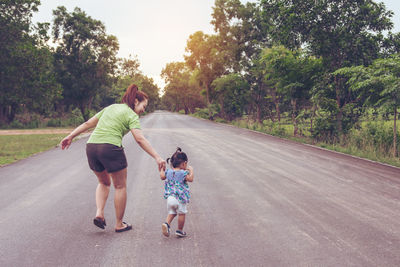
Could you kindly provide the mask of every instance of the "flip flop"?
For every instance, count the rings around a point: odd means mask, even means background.
[[[99,218],[100,217],[95,217],[93,221],[94,225],[95,225],[100,228],[103,229],[105,229],[106,223],[105,219]]]
[[[121,229],[115,229],[115,232],[119,232],[117,233],[121,232],[128,231],[132,229],[132,225],[128,224],[125,222],[122,223],[126,225],[127,226]]]

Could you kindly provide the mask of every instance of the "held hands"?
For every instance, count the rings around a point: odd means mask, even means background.
[[[161,170],[165,171],[166,165],[165,159],[164,161],[161,157],[157,157],[156,160],[158,166],[158,170],[161,171]]]

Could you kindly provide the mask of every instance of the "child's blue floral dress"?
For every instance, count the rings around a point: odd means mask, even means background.
[[[166,177],[165,184],[165,189],[164,198],[166,199],[170,196],[174,196],[180,203],[184,204],[189,203],[190,195],[189,187],[185,179],[186,177],[189,173],[187,170],[180,170],[176,171],[172,169],[167,169],[165,172]]]

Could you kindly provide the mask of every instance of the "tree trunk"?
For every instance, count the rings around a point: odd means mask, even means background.
[[[267,112],[267,116],[272,120],[270,121],[275,122],[275,118],[273,113],[272,115],[272,113],[268,108]]]
[[[279,100],[276,94],[276,91],[272,90],[271,93],[271,97],[272,95],[273,102],[275,106],[276,114],[278,121],[279,123],[280,121],[280,113],[279,104]]]
[[[312,135],[313,129],[313,118],[315,117],[316,109],[316,105],[313,105],[312,109],[312,113],[310,117],[310,132]]]
[[[294,128],[294,132],[293,134],[296,138],[298,130],[297,123],[296,114],[297,110],[296,112],[297,104],[297,99],[291,99],[292,111],[292,120]]]
[[[397,156],[397,129],[396,125],[397,115],[397,107],[395,104],[394,111],[394,127],[393,134],[394,132],[393,139],[393,155],[395,159]]]
[[[17,106],[18,108],[17,104],[11,104],[11,105],[7,107],[6,111],[6,115],[7,117],[8,123],[11,123],[15,118],[15,117],[17,110]]]
[[[80,105],[80,110],[85,122],[89,119],[89,113],[84,105]]]
[[[274,102],[275,102],[275,106],[278,120],[279,123],[280,121],[280,116],[279,101],[278,102],[277,97]]]
[[[342,119],[343,115],[342,110],[340,98],[340,93],[339,82],[337,79],[337,77],[335,77],[335,82],[336,100],[339,112],[338,110],[338,113],[336,117],[337,127],[337,128],[339,135],[341,134],[343,129],[342,126]]]
[[[263,85],[260,83],[258,83],[260,89],[257,91],[256,108],[256,119],[258,123],[261,123],[261,114],[262,96],[260,91],[264,90],[263,89]]]
[[[6,117],[5,115],[6,107],[2,106],[0,106],[0,124],[2,124],[6,122]]]
[[[207,106],[209,115],[209,119],[212,120],[214,119],[211,111],[210,100],[209,93],[210,87],[207,83],[206,88],[206,94]]]
[[[209,87],[210,86],[206,85],[206,96],[207,106],[211,105],[210,104],[209,91]]]

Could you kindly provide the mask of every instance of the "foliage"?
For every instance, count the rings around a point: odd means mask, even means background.
[[[263,50],[261,61],[264,65],[265,80],[273,87],[277,89],[277,93],[282,95],[286,101],[290,102],[290,109],[292,116],[292,120],[294,127],[294,136],[296,136],[298,130],[297,123],[297,119],[299,107],[302,109],[308,104],[311,96],[311,89],[314,85],[316,79],[322,71],[322,67],[321,60],[311,56],[307,56],[304,52],[300,50],[292,51],[282,46],[274,46],[274,47]]]
[[[46,123],[50,125],[63,125],[71,120],[62,112],[77,112],[77,107],[86,119],[97,109],[118,101],[131,83],[135,83],[150,96],[148,110],[152,111],[160,106],[171,111],[191,113],[204,118],[222,121],[238,120],[249,128],[283,136],[292,130],[294,135],[311,135],[314,140],[335,144],[345,144],[354,149],[361,141],[363,148],[376,150],[375,143],[384,150],[390,141],[397,156],[398,131],[396,123],[400,98],[400,59],[400,33],[391,33],[393,12],[386,10],[384,4],[369,0],[323,0],[290,1],[286,0],[263,0],[244,3],[239,0],[216,0],[213,8],[211,21],[216,33],[211,35],[198,31],[188,37],[184,58],[184,62],[167,63],[161,74],[166,83],[163,96],[159,98],[159,89],[152,80],[141,72],[137,56],[121,59],[115,58],[119,43],[115,37],[106,34],[104,25],[77,8],[69,14],[63,6],[54,11],[53,36],[58,45],[55,50],[47,46],[49,23],[33,25],[31,21],[32,13],[38,10],[39,0],[5,1],[0,2],[0,124],[4,127],[37,127]],[[393,139],[387,141],[388,127],[376,136],[366,130],[359,121],[367,109],[375,109],[382,120],[393,119]],[[28,113],[35,114],[28,119],[23,116]],[[346,142],[355,142],[351,146]],[[375,141],[384,136],[381,141]]]
[[[211,25],[212,23],[216,32],[218,33],[219,47],[223,54],[224,60],[225,73],[239,73],[246,78],[249,85],[249,104],[246,108],[248,113],[255,113],[256,120],[260,122],[266,115],[274,119],[273,109],[276,109],[277,116],[279,117],[279,97],[276,96],[274,89],[266,85],[263,76],[263,68],[259,62],[259,56],[262,49],[271,45],[270,30],[270,26],[263,20],[261,10],[259,4],[250,2],[243,4],[238,0],[217,0],[213,9]],[[267,94],[272,94],[270,98]]]
[[[56,50],[56,66],[59,76],[59,80],[63,87],[64,104],[71,105],[80,109],[85,120],[89,119],[89,110],[96,95],[107,88],[111,87],[113,81],[112,76],[116,66],[116,55],[118,48],[118,42],[115,36],[105,34],[105,26],[99,21],[92,18],[79,8],[75,8],[73,12],[68,13],[65,7],[62,6],[53,11],[54,18],[53,33],[54,40],[59,44]]]
[[[262,18],[261,10],[258,4],[249,2],[243,5],[240,0],[216,0],[213,10],[211,23],[218,34],[219,48],[224,53],[224,62],[225,68],[235,73],[243,71],[248,74],[253,65],[253,60],[257,58],[262,48],[270,44],[269,35],[269,27]]]
[[[48,113],[53,108],[52,104],[60,98],[61,94],[61,87],[57,84],[53,66],[53,56],[49,49],[45,44],[48,38],[47,35],[48,24],[41,24],[33,25],[31,22],[32,13],[37,11],[37,7],[41,3],[37,0],[23,0],[19,1],[2,1],[0,4],[0,92],[0,123],[9,123],[14,120],[16,114],[28,110],[43,113]]]
[[[382,31],[393,29],[393,24],[390,19],[393,15],[393,11],[387,11],[383,3],[376,3],[372,0],[357,0],[353,1],[341,0],[331,0],[317,1],[313,0],[295,1],[269,0],[262,0],[261,5],[264,19],[273,24],[272,33],[275,40],[289,48],[297,48],[306,45],[315,56],[322,57],[326,66],[331,72],[343,66],[365,64],[371,63],[373,59],[378,57],[380,47],[379,45],[383,40]]]
[[[242,116],[244,112],[246,106],[248,102],[249,90],[249,85],[244,78],[237,74],[228,74],[230,75],[223,76],[214,80],[211,86],[214,88],[217,100],[221,108],[221,112],[223,117],[229,120]]]
[[[393,15],[392,11],[387,11],[383,3],[378,4],[371,0],[358,0],[354,1],[340,0],[329,0],[319,1],[311,0],[297,1],[261,0],[261,7],[265,21],[273,25],[271,34],[275,42],[291,49],[306,47],[314,56],[321,57],[327,73],[331,73],[340,68],[355,65],[368,65],[375,59],[379,57],[384,41],[383,31],[392,29],[393,25],[390,19]],[[325,87],[331,89],[338,108],[336,116],[337,129],[340,134],[344,133],[342,121],[344,117],[343,110],[346,104],[357,101],[345,85],[346,81],[339,77],[333,77],[329,82],[333,86]]]
[[[355,91],[360,97],[365,97],[367,105],[383,106],[384,107],[393,110],[394,115],[393,118],[393,154],[395,158],[397,155],[397,132],[396,130],[397,110],[400,105],[400,55],[396,54],[391,57],[382,59],[377,59],[368,67],[359,66],[339,69],[336,73],[349,76],[348,83],[351,89]]]
[[[211,104],[204,108],[196,108],[195,111],[194,116],[195,116],[206,119],[213,119],[220,111],[220,106],[217,104]]]
[[[218,49],[219,40],[217,36],[204,34],[203,32],[199,31],[190,36],[185,50],[190,54],[184,56],[187,66],[189,66],[191,70],[196,70],[196,78],[199,86],[205,89],[206,95],[206,103],[209,104],[214,100],[214,95],[212,91],[211,84],[213,80],[223,74],[224,70],[224,53]]]
[[[162,98],[163,104],[166,108],[173,111],[177,111],[183,109],[186,115],[187,113],[195,111],[195,107],[201,107],[205,104],[200,93],[201,89],[198,85],[197,80],[197,72],[191,71],[187,65],[183,62],[173,62],[167,64],[165,68],[162,71],[161,75],[164,79],[167,85],[164,89],[164,94]]]

